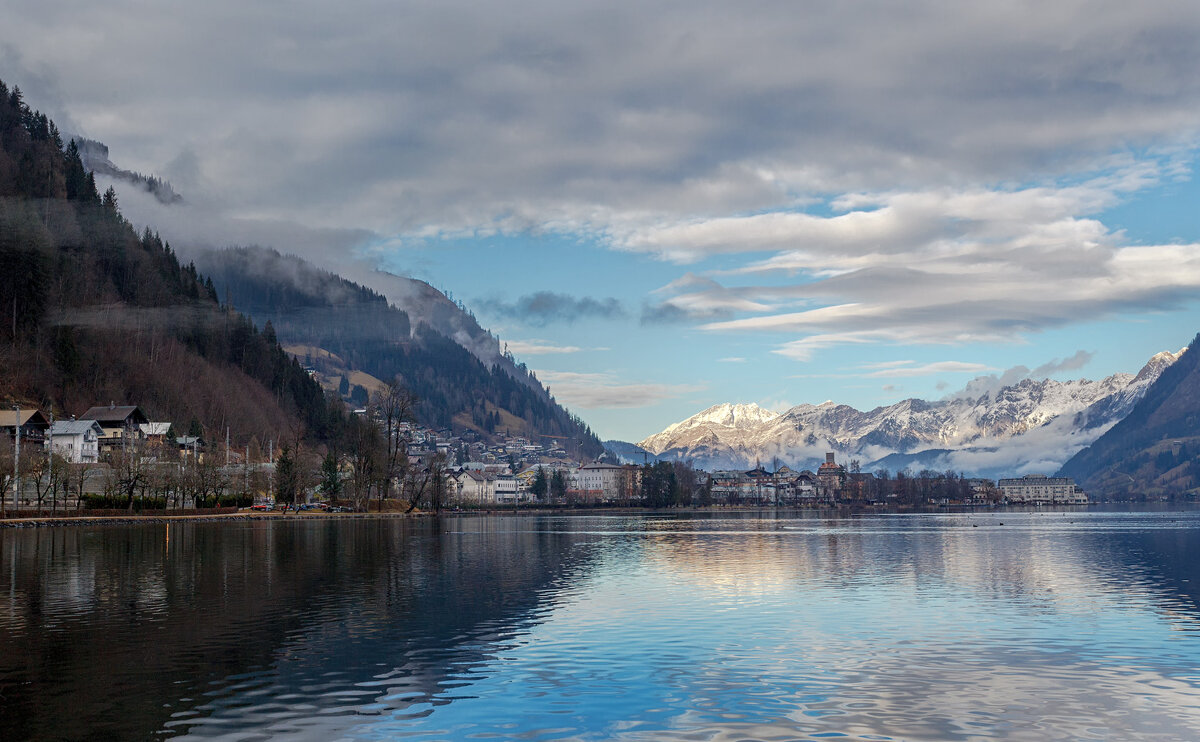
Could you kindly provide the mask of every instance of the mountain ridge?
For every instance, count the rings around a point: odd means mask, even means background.
[[[1112,426],[1089,447],[1078,452],[1062,466],[1059,475],[1073,477],[1088,491],[1101,497],[1141,499],[1151,497],[1173,498],[1200,495],[1200,460],[1195,456],[1200,450],[1200,333],[1178,361],[1162,371],[1133,408],[1122,420]]]
[[[418,398],[418,418],[435,427],[471,429],[489,436],[500,432],[565,439],[582,455],[598,457],[604,448],[584,422],[559,405],[529,369],[501,351],[498,340],[478,324],[474,317],[424,281],[389,275],[402,297],[400,302],[293,255],[258,246],[199,251],[194,255],[199,268],[212,277],[218,294],[262,325],[269,321],[282,343],[317,348],[339,358],[341,371],[362,372],[385,381],[398,377]],[[320,366],[319,352],[313,361]]]
[[[1155,354],[1137,374],[1117,373],[1096,381],[1084,379],[1066,381],[1026,379],[976,396],[957,395],[933,402],[914,398],[864,411],[831,402],[797,405],[780,414],[744,425],[711,423],[706,419],[719,404],[636,443],[657,457],[691,459],[704,468],[738,468],[776,459],[794,466],[818,465],[827,451],[835,451],[843,457],[858,459],[868,468],[899,453],[931,468],[954,468],[976,473],[1055,470],[1073,453],[1087,445],[1127,414],[1157,377],[1177,359],[1179,354],[1166,351]],[[1031,449],[1018,453],[1019,446]]]

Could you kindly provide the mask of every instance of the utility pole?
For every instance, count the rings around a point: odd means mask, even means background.
[[[15,443],[14,468],[14,484],[13,507],[14,511],[19,508],[20,478],[19,466],[20,450],[21,429],[20,422],[20,409],[18,405],[14,405],[15,419],[14,421],[16,434]]]
[[[57,490],[54,483],[53,470],[53,458],[54,454],[53,443],[53,433],[54,415],[51,408],[49,420],[50,424],[48,432],[49,447],[48,456],[48,477],[49,475],[48,485],[54,489],[52,493],[52,504],[56,502]],[[39,500],[39,512],[41,502]]]

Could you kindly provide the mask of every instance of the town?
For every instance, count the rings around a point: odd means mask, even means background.
[[[111,511],[329,509],[348,511],[495,509],[530,507],[758,507],[913,506],[1084,505],[1089,500],[1071,479],[1034,474],[997,480],[965,478],[952,472],[862,472],[857,461],[839,465],[831,451],[815,472],[776,464],[770,469],[699,471],[685,462],[623,463],[607,452],[595,460],[578,461],[569,454],[570,442],[548,436],[538,439],[504,434],[491,442],[475,431],[430,430],[389,412],[386,403],[353,410],[362,428],[383,435],[382,449],[315,452],[294,437],[235,447],[228,440],[208,440],[195,424],[181,431],[173,422],[152,420],[136,405],[94,406],[71,419],[54,419],[29,406],[0,411],[0,498],[7,513],[75,513],[86,510]]]

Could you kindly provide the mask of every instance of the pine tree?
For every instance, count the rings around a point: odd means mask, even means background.
[[[342,483],[338,467],[338,458],[334,452],[330,451],[323,460],[321,470],[321,489],[326,499],[332,501],[339,498],[342,490]]]

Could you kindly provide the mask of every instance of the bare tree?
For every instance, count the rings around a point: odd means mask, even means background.
[[[100,466],[97,462],[84,462],[70,464],[67,485],[68,495],[71,488],[75,491],[77,509],[82,508],[84,501],[84,493],[88,482],[93,472],[97,471]]]
[[[380,510],[384,499],[390,496],[393,483],[397,480],[406,480],[410,463],[408,457],[408,441],[401,433],[401,424],[413,421],[417,399],[414,394],[400,383],[400,379],[397,375],[376,397],[375,408],[383,428],[384,440],[384,454],[378,474],[382,485],[379,492]]]
[[[381,435],[374,422],[359,416],[351,419],[349,434],[350,458],[352,469],[350,480],[350,493],[356,509],[364,509],[370,498],[372,484],[377,481],[377,475],[383,455]]]
[[[63,457],[57,454],[45,453],[34,450],[29,457],[22,456],[21,468],[23,472],[28,471],[28,478],[33,484],[36,502],[36,507],[39,513],[43,510],[47,496],[51,496],[52,502],[56,503],[56,495],[63,481],[67,463]]]

